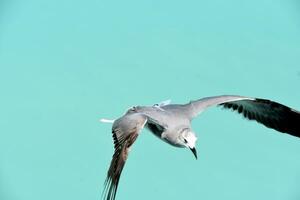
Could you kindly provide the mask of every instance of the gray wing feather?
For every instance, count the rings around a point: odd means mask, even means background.
[[[134,143],[138,136],[140,131],[144,126],[147,121],[147,116],[137,113],[129,113],[116,120],[113,125],[112,130],[115,151],[108,171],[107,173],[107,177],[104,184],[103,199],[110,200],[114,200],[116,195],[121,174],[128,156],[130,147]]]
[[[203,111],[209,107],[218,105],[226,102],[230,102],[235,101],[249,99],[249,100],[253,100],[255,98],[239,96],[235,95],[223,95],[221,96],[216,96],[203,98],[198,100],[192,101],[184,106],[184,108],[186,111],[186,112],[190,119],[193,119]]]
[[[114,200],[116,195],[121,174],[128,156],[130,148],[137,138],[141,130],[147,123],[147,127],[152,126],[150,127],[154,130],[156,127],[157,131],[163,131],[165,127],[163,127],[155,120],[145,114],[136,112],[136,110],[130,109],[125,115],[118,119],[113,123],[112,130],[112,134],[114,142],[114,149],[115,149],[109,169],[107,173],[107,177],[104,184],[103,197],[104,200]]]

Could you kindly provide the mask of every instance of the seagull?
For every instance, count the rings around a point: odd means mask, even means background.
[[[131,147],[137,138],[141,130],[145,127],[160,139],[171,145],[176,147],[187,148],[191,150],[197,160],[196,143],[197,139],[196,135],[191,126],[191,121],[206,109],[213,106],[221,106],[226,109],[230,109],[239,113],[249,120],[254,120],[269,128],[275,129],[280,132],[289,134],[293,136],[300,137],[300,112],[279,103],[270,100],[264,99],[232,95],[223,95],[219,96],[208,97],[193,101],[186,104],[171,104],[170,100],[165,101],[151,106],[134,106],[126,111],[124,115],[115,120],[101,119],[100,121],[106,123],[112,123],[112,134],[114,145],[114,152],[104,185],[102,196],[104,200],[115,200],[121,174],[128,156]]]

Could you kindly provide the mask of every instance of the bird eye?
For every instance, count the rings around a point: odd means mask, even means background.
[[[188,140],[184,139],[184,142],[187,143],[187,141]]]

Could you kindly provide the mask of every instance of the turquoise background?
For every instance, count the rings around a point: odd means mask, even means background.
[[[0,196],[0,200],[83,200],[100,200],[103,184],[113,151],[110,125],[98,123],[100,118],[118,118],[131,105],[150,105],[168,99],[176,103],[184,103],[190,100],[212,95],[235,94],[272,99],[300,110],[300,4],[298,0],[206,1],[157,1],[141,1],[137,0],[117,1],[90,0],[86,1],[56,0],[49,1],[33,0],[0,0]],[[145,129],[134,145],[121,178],[117,199],[144,200],[160,199],[257,200],[300,200],[300,139],[268,129],[228,111],[212,108],[192,122],[199,139],[197,145],[199,157],[197,162],[189,150],[175,148],[159,140]]]

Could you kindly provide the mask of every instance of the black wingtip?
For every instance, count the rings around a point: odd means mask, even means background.
[[[235,102],[231,102],[220,104],[225,108],[234,110],[241,114],[246,118],[250,120],[254,120],[266,126],[266,127],[274,129],[280,132],[289,134],[296,137],[300,137],[300,112],[299,112],[279,103],[270,100],[257,98],[253,100],[244,100]]]

